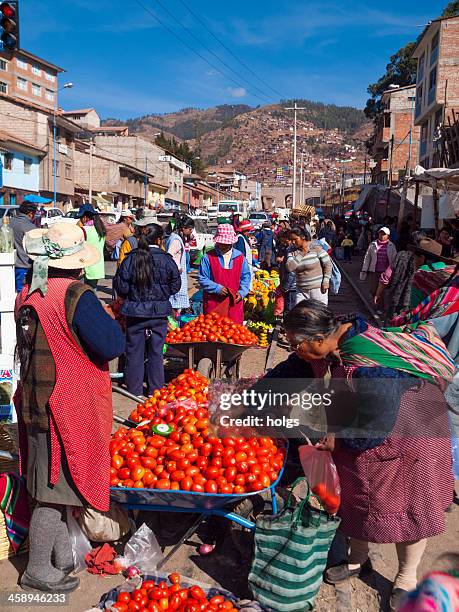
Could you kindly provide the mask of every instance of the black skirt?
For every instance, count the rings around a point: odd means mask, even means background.
[[[27,426],[28,450],[27,477],[27,484],[28,492],[34,500],[46,504],[66,505],[80,507],[86,505],[84,499],[78,491],[70,472],[62,443],[60,443],[61,460],[59,480],[55,485],[50,484],[50,474],[51,470],[50,459],[51,455],[50,448],[50,436],[49,431],[45,431],[33,426]]]

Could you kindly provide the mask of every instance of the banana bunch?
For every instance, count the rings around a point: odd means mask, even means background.
[[[268,339],[273,330],[272,326],[266,323],[262,322],[251,322],[247,325],[249,329],[258,336],[259,340],[258,345],[262,347],[268,347],[269,343]]]

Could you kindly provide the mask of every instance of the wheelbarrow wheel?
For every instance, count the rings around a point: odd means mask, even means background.
[[[197,368],[197,371],[204,376],[209,379],[213,379],[215,375],[214,370],[214,365],[211,359],[207,358],[204,358],[199,361]]]
[[[271,495],[270,491],[265,491],[259,494],[247,497],[234,507],[233,512],[255,523],[257,518],[263,514],[268,515],[272,515]],[[233,521],[230,524],[232,541],[244,561],[249,562],[253,556],[254,538],[254,532]],[[289,491],[280,487],[276,487],[276,497],[278,512],[282,511],[287,503]]]

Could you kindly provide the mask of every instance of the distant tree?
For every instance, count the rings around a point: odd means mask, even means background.
[[[459,0],[453,0],[447,5],[442,13],[441,17],[453,17],[459,15]]]
[[[368,91],[371,95],[364,110],[365,114],[368,118],[375,119],[381,110],[381,106],[380,99],[383,92],[388,89],[389,85],[394,84],[402,87],[413,84],[416,80],[417,60],[411,57],[417,42],[410,42],[390,57],[390,63],[386,65],[386,70],[385,74],[381,76],[377,82],[369,85]]]

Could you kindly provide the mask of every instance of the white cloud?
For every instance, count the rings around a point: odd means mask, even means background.
[[[233,98],[242,98],[246,96],[247,92],[245,88],[243,87],[239,87],[235,88],[229,87],[227,90]]]

